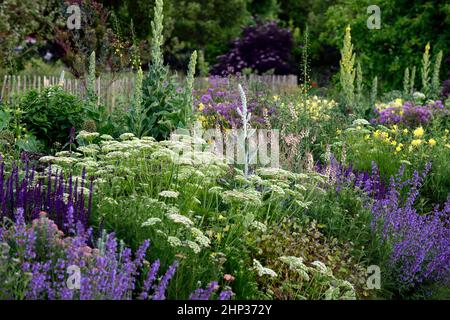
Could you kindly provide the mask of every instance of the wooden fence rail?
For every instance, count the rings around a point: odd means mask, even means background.
[[[60,76],[22,75],[5,75],[0,81],[0,101],[5,101],[14,102],[23,94],[33,89],[39,91],[48,86],[57,85],[60,81]],[[134,75],[128,74],[122,77],[112,78],[108,75],[97,77],[95,89],[98,99],[98,103],[102,103],[107,106],[110,111],[112,111],[121,98],[129,100],[132,98],[134,83]],[[241,78],[243,82],[259,81],[275,91],[283,91],[292,89],[297,86],[297,76],[293,75],[282,76],[274,75],[261,76],[255,75],[251,75]],[[83,97],[86,91],[86,85],[84,80],[79,79],[65,78],[63,84],[63,86],[66,91],[76,96]],[[195,78],[195,84],[196,88],[208,88],[209,78]]]

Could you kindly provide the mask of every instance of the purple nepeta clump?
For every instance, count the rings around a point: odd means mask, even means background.
[[[40,211],[45,211],[61,230],[65,232],[72,231],[79,220],[86,228],[91,211],[91,202],[93,182],[90,180],[89,189],[85,188],[86,184],[85,170],[80,178],[74,178],[70,175],[68,179],[64,179],[63,173],[57,171],[53,173],[51,167],[48,168],[48,173],[46,178],[40,177],[38,172],[34,169],[30,169],[27,162],[23,171],[19,170],[18,166],[13,163],[11,173],[7,176],[5,165],[0,158],[0,217],[8,217],[13,219],[16,212],[20,207],[24,212],[24,217],[26,221],[31,221],[39,217]]]
[[[15,268],[14,272],[3,274],[4,267],[0,269],[0,279],[6,279],[0,283],[0,295],[3,299],[58,300],[117,300],[146,299],[159,300],[165,299],[165,294],[170,281],[179,265],[176,261],[158,281],[158,274],[160,267],[159,259],[151,265],[144,259],[150,244],[148,240],[143,243],[134,254],[115,237],[114,233],[108,234],[104,232],[96,247],[92,247],[92,229],[85,230],[81,222],[77,222],[75,231],[72,236],[66,237],[56,224],[43,213],[28,226],[25,222],[23,208],[18,208],[15,217],[14,225],[0,227],[0,261],[7,270]],[[21,280],[21,286],[9,286],[11,274],[18,275]],[[225,291],[219,294],[220,299],[231,299],[231,292]],[[214,286],[210,285],[207,290],[210,298],[213,292],[209,288],[217,289],[214,281]],[[143,284],[138,286],[140,279],[144,279]],[[202,294],[202,298],[206,298],[206,294]]]
[[[402,182],[403,168],[396,177],[392,177],[386,196],[375,200],[372,209],[374,221],[372,225],[373,229],[380,233],[382,240],[392,246],[391,260],[390,262],[395,278],[401,289],[408,289],[422,284],[439,283],[446,285],[450,283],[450,195],[441,210],[437,205],[432,212],[421,214],[414,208],[414,203],[419,193],[420,188],[432,165],[428,163],[423,173],[414,172],[412,179]],[[409,192],[404,200],[401,196],[402,190],[409,186]]]
[[[374,161],[372,165],[372,173],[356,172],[350,167],[343,167],[333,157],[329,166],[316,166],[317,172],[327,175],[338,191],[343,187],[350,186],[362,191],[371,197],[369,204],[373,215],[372,226],[373,233],[379,236],[383,243],[390,245],[391,249],[389,265],[393,276],[400,290],[407,290],[412,288],[435,283],[446,285],[450,284],[450,194],[442,208],[437,205],[431,213],[420,213],[414,208],[414,204],[424,180],[431,168],[431,163],[427,164],[423,173],[414,172],[411,179],[403,179],[405,166],[401,167],[398,174],[390,179],[389,187],[385,185],[380,178],[380,173]]]
[[[387,124],[403,124],[409,126],[418,126],[427,124],[434,116],[441,115],[446,115],[450,114],[450,109],[449,111],[439,99],[433,102],[435,103],[430,103],[424,106],[416,105],[409,101],[404,103],[402,107],[391,107],[381,110],[374,110],[378,114],[378,118],[372,119],[372,123]]]

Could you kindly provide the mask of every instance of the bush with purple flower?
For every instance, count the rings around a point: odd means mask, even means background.
[[[243,31],[241,37],[232,42],[230,52],[218,57],[219,63],[213,67],[211,74],[225,76],[242,72],[245,69],[250,69],[260,74],[268,71],[273,70],[275,74],[288,74],[292,73],[290,52],[293,46],[293,38],[290,30],[279,27],[276,22],[260,23],[254,26],[246,27]]]
[[[115,237],[114,233],[107,234],[105,231],[94,247],[92,229],[85,229],[79,220],[76,224],[76,228],[72,236],[66,236],[50,218],[43,211],[30,225],[25,222],[23,208],[18,208],[15,217],[15,222],[8,219],[0,228],[0,299],[18,299],[107,300],[120,300],[141,299],[162,300],[166,298],[166,292],[178,266],[178,261],[174,262],[162,276],[158,277],[160,263],[158,259],[151,264],[145,259],[150,243],[147,239],[134,253]],[[217,282],[212,282],[206,290],[198,289],[190,298],[208,300],[218,293],[219,299],[228,299],[232,296],[230,291],[217,292],[218,287]]]
[[[382,109],[375,109],[375,113],[379,116],[371,121],[374,123],[385,124],[403,124],[411,127],[428,124],[434,117],[449,115],[450,111],[439,99],[435,101],[430,101],[425,105],[415,105],[412,101],[407,101],[400,106],[395,105]]]
[[[85,169],[80,177],[74,177],[71,175],[65,178],[62,171],[52,170],[51,166],[47,168],[48,173],[44,176],[34,168],[30,168],[27,162],[23,171],[15,164],[12,165],[11,172],[7,174],[7,169],[5,164],[0,157],[0,218],[7,217],[11,219],[18,208],[22,208],[26,221],[31,221],[39,216],[39,211],[46,211],[55,222],[61,230],[66,231],[73,230],[77,221],[81,222],[86,228],[91,211],[93,181],[87,182]]]
[[[195,100],[196,109],[201,113],[197,120],[201,121],[204,128],[215,128],[218,126],[221,128],[238,128],[242,126],[242,119],[238,112],[238,109],[242,110],[242,102],[238,91],[238,87],[231,78],[211,77],[209,80],[209,88],[205,91],[197,92],[197,97]],[[272,108],[265,108],[264,100],[264,96],[262,92],[252,92],[252,90],[245,90],[248,95],[248,112],[252,113],[250,124],[254,127],[260,127],[265,125],[267,121],[266,117],[271,115],[276,111]]]
[[[450,195],[442,208],[436,206],[432,212],[420,214],[414,206],[415,201],[418,197],[420,188],[432,165],[428,163],[423,173],[414,172],[412,179],[404,181],[402,178],[404,167],[397,176],[391,178],[389,188],[385,197],[375,200],[372,210],[374,216],[373,228],[381,233],[382,240],[391,245],[392,251],[389,264],[392,269],[394,279],[398,285],[399,291],[409,290],[413,288],[417,290],[420,286],[435,283],[448,286],[450,279]],[[406,198],[402,198],[401,194],[409,186]]]

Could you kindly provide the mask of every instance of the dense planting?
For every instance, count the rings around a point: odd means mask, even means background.
[[[163,0],[156,0],[152,25],[151,62],[147,69],[143,64],[135,43],[129,58],[123,46],[114,47],[123,67],[130,63],[134,79],[130,96],[120,98],[114,108],[104,104],[96,91],[99,55],[92,51],[81,59],[88,62],[84,88],[78,97],[64,90],[64,72],[58,84],[25,92],[20,96],[0,102],[0,299],[129,300],[189,299],[194,300],[264,299],[297,300],[314,299],[337,300],[372,299],[448,299],[450,274],[450,161],[448,81],[440,82],[442,53],[431,54],[434,44],[426,43],[423,52],[413,52],[423,61],[419,67],[410,65],[388,86],[403,83],[403,88],[386,92],[376,78],[365,79],[367,52],[360,52],[359,35],[352,39],[352,26],[342,27],[340,69],[336,75],[336,88],[323,88],[310,78],[310,38],[306,28],[302,38],[300,84],[286,89],[244,75],[248,73],[290,73],[292,44],[301,40],[298,32],[264,21],[246,28],[227,54],[221,56],[208,82],[196,83],[197,64],[203,74],[205,65],[203,50],[191,52],[186,79],[172,73],[163,56],[165,18]],[[329,11],[330,26],[340,20]],[[97,6],[93,16],[107,10]]]

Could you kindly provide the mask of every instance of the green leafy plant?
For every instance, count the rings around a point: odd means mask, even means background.
[[[196,53],[192,54],[188,78],[187,88],[183,89],[174,76],[170,75],[168,67],[164,65],[162,47],[164,39],[163,36],[163,0],[157,0],[155,4],[154,15],[154,21],[152,21],[152,33],[151,54],[152,58],[149,70],[143,81],[142,88],[143,91],[142,110],[145,114],[144,121],[142,122],[143,132],[147,132],[154,137],[159,140],[169,137],[170,132],[177,128],[185,128],[189,126],[188,120],[190,119],[189,114],[192,110],[192,98],[185,98],[193,93],[189,90],[195,73]]]
[[[71,127],[78,127],[83,121],[83,102],[76,97],[66,92],[59,86],[48,87],[40,92],[33,90],[27,93],[20,101],[19,105],[23,112],[21,119],[22,123],[40,140],[44,143],[47,149],[58,149],[68,141],[69,134]]]

